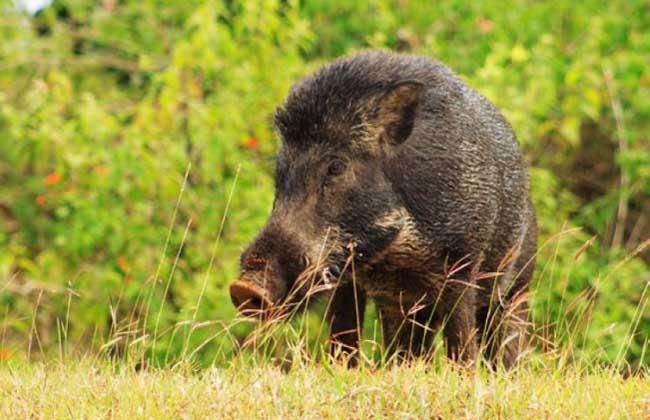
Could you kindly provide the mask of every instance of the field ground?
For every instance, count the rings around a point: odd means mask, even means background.
[[[525,366],[509,373],[461,372],[445,364],[434,368],[423,364],[377,369],[347,370],[329,365],[294,367],[287,373],[276,367],[235,365],[223,369],[215,368],[196,373],[179,369],[151,370],[136,372],[121,365],[113,366],[81,363],[8,365],[0,368],[0,417],[5,418],[267,418],[501,418],[574,418],[633,419],[650,418],[650,379],[639,377],[625,378],[607,371],[581,373],[567,368],[562,370]]]

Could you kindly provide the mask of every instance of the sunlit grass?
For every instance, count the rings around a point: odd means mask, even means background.
[[[481,369],[472,371],[459,370],[444,361],[437,367],[420,363],[407,366],[391,366],[380,369],[345,369],[338,365],[322,364],[302,365],[296,361],[290,370],[276,366],[234,361],[231,367],[194,371],[184,366],[171,369],[136,371],[128,364],[94,363],[86,360],[80,363],[23,364],[11,365],[0,371],[0,414],[4,418],[151,418],[252,418],[256,417],[271,418],[304,417],[309,418],[579,418],[646,418],[650,412],[650,383],[647,378],[637,377],[624,378],[610,370],[599,369],[587,374],[570,368],[560,370],[553,362],[542,360],[525,364],[510,372],[491,373]]]

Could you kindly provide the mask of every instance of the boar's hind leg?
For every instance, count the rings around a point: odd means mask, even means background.
[[[507,368],[513,366],[520,358],[530,341],[530,324],[527,298],[528,286],[533,275],[533,269],[535,265],[536,243],[536,231],[533,219],[530,226],[519,255],[512,268],[515,278],[511,280],[509,289],[499,293],[499,284],[495,282],[488,304],[479,310],[477,314],[477,322],[484,331],[483,338],[487,357],[494,368],[500,362]]]
[[[340,284],[335,290],[331,302],[329,306],[327,315],[330,321],[330,338],[331,346],[330,353],[335,357],[347,360],[348,366],[353,367],[357,365],[358,361],[358,356],[366,303],[366,293],[350,281]]]
[[[533,224],[523,244],[520,254],[513,266],[513,272],[516,277],[512,281],[511,288],[504,293],[505,297],[502,302],[496,289],[492,291],[492,296],[489,303],[489,308],[485,308],[477,313],[478,321],[488,333],[484,336],[487,356],[493,366],[501,362],[507,369],[511,367],[520,359],[521,355],[528,345],[530,340],[530,334],[529,310],[527,300],[528,285],[532,277],[535,262],[536,246],[535,226]]]
[[[470,366],[475,362],[478,352],[475,307],[475,290],[471,285],[463,283],[447,285],[440,302],[441,308],[444,315],[443,328],[443,333],[447,349],[447,355],[452,360],[460,362],[465,365]]]
[[[526,301],[515,299],[510,306],[496,311],[489,321],[496,325],[491,329],[486,343],[486,348],[487,356],[493,367],[500,363],[506,368],[512,367],[519,359],[524,350],[527,346],[529,337],[528,330],[528,306]]]

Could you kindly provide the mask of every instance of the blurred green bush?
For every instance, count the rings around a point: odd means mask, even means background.
[[[273,156],[277,143],[269,119],[294,80],[333,57],[364,48],[381,47],[424,54],[446,62],[503,110],[515,129],[531,163],[532,186],[540,224],[540,251],[533,301],[540,343],[573,344],[576,352],[610,363],[624,356],[632,363],[647,364],[650,331],[649,266],[650,209],[650,9],[647,1],[514,1],[505,9],[502,2],[377,0],[362,2],[305,0],[211,1],[56,0],[33,17],[20,12],[11,1],[0,2],[0,318],[0,360],[42,348],[43,353],[95,348],[110,342],[112,351],[147,332],[161,336],[154,355],[172,359],[200,345],[199,360],[227,359],[248,329],[244,326],[221,326],[235,316],[225,286],[237,273],[239,253],[265,221],[272,199]]]

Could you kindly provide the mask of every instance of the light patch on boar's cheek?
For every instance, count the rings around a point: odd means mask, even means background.
[[[375,225],[384,229],[396,229],[397,233],[393,239],[387,247],[373,258],[373,262],[377,262],[384,261],[398,267],[403,265],[408,266],[412,265],[415,259],[426,259],[428,254],[426,244],[416,226],[414,220],[409,213],[404,207],[400,207],[389,212],[381,216],[375,221]]]
[[[341,231],[337,226],[332,226],[325,229],[325,230],[321,235],[317,235],[313,238],[304,238],[303,246],[305,247],[305,254],[307,261],[308,269],[322,269],[324,265],[327,265],[330,255],[339,249],[339,244],[342,239]]]
[[[342,242],[346,240],[338,227],[333,226],[326,229],[324,233],[314,239],[303,242],[303,246],[305,251],[305,270],[297,277],[295,287],[306,293],[310,291],[319,291],[328,290],[339,280],[345,259],[341,255]]]

